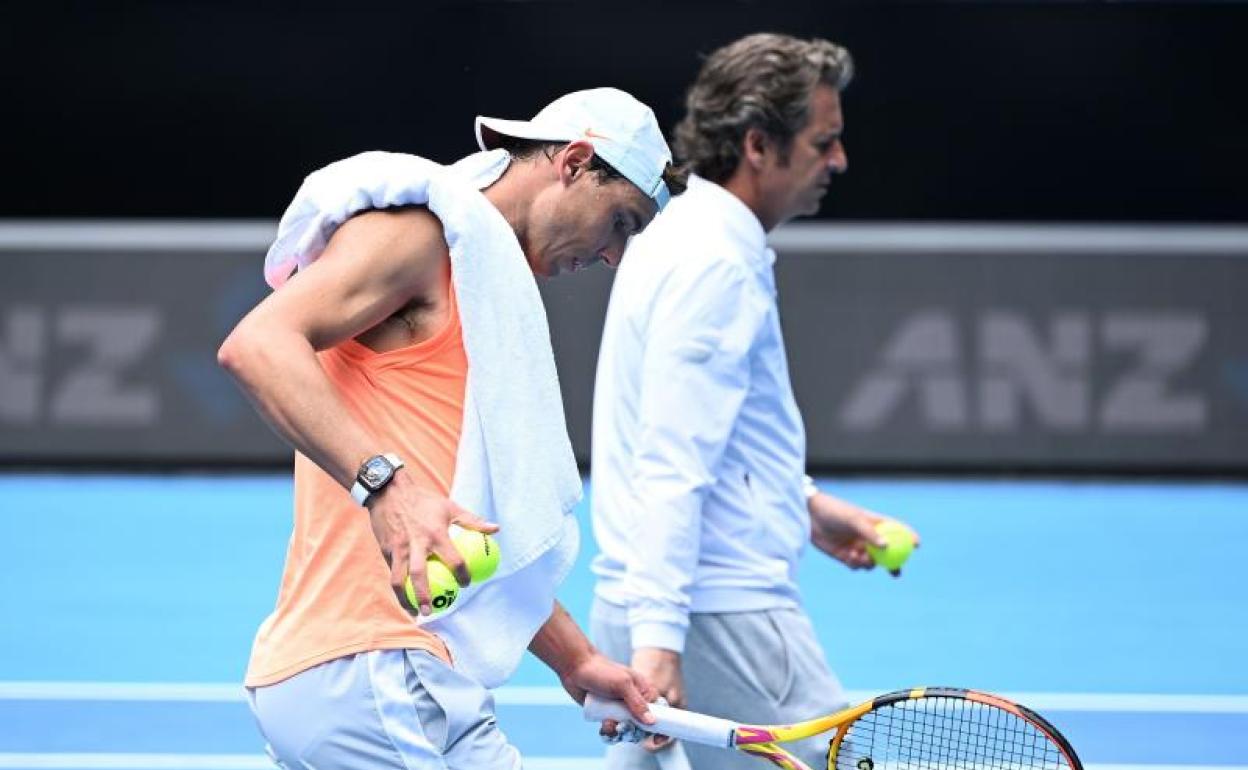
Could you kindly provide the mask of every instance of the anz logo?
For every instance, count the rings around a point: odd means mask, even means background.
[[[916,414],[924,429],[936,432],[1012,433],[1038,429],[1058,433],[1093,432],[1103,434],[1193,434],[1206,428],[1210,418],[1206,395],[1197,385],[1203,381],[1194,371],[1209,338],[1209,322],[1201,312],[1119,310],[1110,312],[1050,311],[1038,316],[1005,310],[982,311],[969,319],[948,309],[928,309],[906,315],[885,340],[872,366],[856,381],[837,411],[836,420],[842,430],[869,432],[886,427],[902,412]]]

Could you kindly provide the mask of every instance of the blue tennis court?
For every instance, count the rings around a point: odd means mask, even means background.
[[[920,684],[968,686],[1013,695],[1044,713],[1068,735],[1088,765],[1103,768],[1248,768],[1248,566],[1248,484],[1217,483],[822,479],[824,488],[914,523],[925,541],[899,581],[880,573],[851,573],[812,551],[801,568],[805,596],[830,659],[848,688],[862,695]],[[0,475],[0,623],[0,768],[268,768],[238,685],[254,629],[273,602],[290,522],[290,483],[284,476],[104,476]],[[528,659],[509,687],[499,692],[500,721],[535,769],[595,768],[600,760],[597,738],[539,663]],[[563,602],[581,620],[587,616],[592,584],[587,565],[594,548],[581,510],[586,542],[578,568],[562,590]]]

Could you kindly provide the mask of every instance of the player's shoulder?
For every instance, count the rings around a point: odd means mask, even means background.
[[[419,295],[424,287],[443,273],[449,257],[441,222],[424,205],[369,210],[356,214],[336,229],[321,257],[323,261],[337,261],[347,273],[368,280],[383,280],[410,287]]]
[[[368,210],[355,215],[341,225],[331,238],[330,247],[348,242],[354,248],[364,248],[370,251],[381,250],[396,256],[405,255],[414,256],[428,252],[437,255],[445,255],[447,251],[442,223],[426,206],[420,205],[407,206]]]

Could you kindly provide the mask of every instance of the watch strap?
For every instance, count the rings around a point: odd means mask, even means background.
[[[356,480],[353,485],[350,491],[351,496],[358,506],[364,506],[371,495],[371,491],[366,488],[360,481]]]

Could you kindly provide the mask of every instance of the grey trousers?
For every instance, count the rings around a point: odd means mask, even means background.
[[[276,684],[248,690],[252,709],[267,745],[269,756],[281,770],[517,770],[522,766],[519,754],[496,725],[492,695],[485,688],[424,651],[395,649],[361,653],[323,663]]]
[[[753,725],[799,722],[832,712],[848,705],[839,681],[828,668],[807,615],[797,608],[733,613],[692,613],[682,663],[688,709]],[[629,628],[618,622],[621,611],[596,599],[591,616],[591,631],[595,645],[612,659],[628,664],[632,653]],[[685,749],[694,770],[759,770],[766,762],[740,752],[685,743]],[[607,747],[606,770],[660,770],[654,755],[635,744],[623,743]],[[816,770],[825,768],[829,734],[783,745]]]

